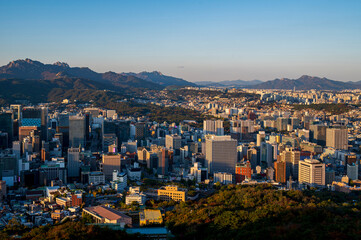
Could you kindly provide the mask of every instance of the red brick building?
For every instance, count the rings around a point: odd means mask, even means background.
[[[80,193],[76,194],[73,194],[72,197],[72,204],[73,208],[75,206],[79,206],[83,203],[82,194]]]
[[[245,162],[243,162],[236,164],[235,170],[236,182],[236,183],[240,183],[246,179],[246,178],[251,179],[252,172],[251,165],[249,161]]]
[[[278,182],[282,183],[286,183],[286,163],[281,161],[277,161],[274,163],[275,175],[275,181]]]

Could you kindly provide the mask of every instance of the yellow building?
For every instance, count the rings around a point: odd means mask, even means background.
[[[64,218],[64,212],[60,210],[55,210],[55,211],[51,213],[51,218],[54,220],[62,220],[60,219]]]
[[[173,186],[167,186],[158,190],[158,199],[164,201],[168,201],[172,200],[177,201],[186,201],[186,190],[180,189],[179,190],[178,186]]]
[[[163,218],[161,214],[160,210],[144,210],[143,212],[139,212],[140,227],[141,226],[152,224],[162,224],[163,222]]]
[[[56,200],[56,204],[60,205],[58,206],[66,207],[70,207],[71,205],[71,199],[69,198],[57,197]]]

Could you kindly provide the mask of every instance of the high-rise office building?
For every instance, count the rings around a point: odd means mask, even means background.
[[[11,105],[10,106],[11,111],[12,109],[13,115],[13,119],[16,120],[21,121],[22,111],[22,105],[18,104],[13,104]]]
[[[130,136],[130,122],[128,121],[114,121],[106,120],[105,119],[103,128],[104,134],[116,134],[116,135],[118,139],[118,149],[120,149],[121,145],[121,143],[129,140]]]
[[[311,135],[311,139],[316,143],[319,145],[324,146],[326,145],[326,130],[327,126],[318,124],[311,124],[309,128],[310,128]]]
[[[7,147],[11,147],[12,146],[13,136],[13,117],[11,112],[1,112],[0,115],[0,131],[4,133],[7,133],[8,137],[7,138]]]
[[[81,147],[85,147],[86,133],[86,123],[85,118],[86,117],[77,115],[75,116],[70,116],[69,119],[69,146],[77,148],[81,146]]]
[[[17,175],[19,167],[18,161],[16,159],[15,155],[11,154],[4,154],[0,153],[0,178],[1,180],[5,172],[11,172],[14,176]]]
[[[259,160],[259,150],[258,152],[256,148],[252,148],[247,150],[247,160],[249,160],[250,161],[252,170],[255,171],[256,169],[256,167],[259,163],[258,158]]]
[[[286,164],[286,179],[290,179],[289,178],[291,175],[294,180],[298,179],[298,172],[300,157],[300,152],[295,150],[291,148],[287,148],[282,152],[280,154],[280,161],[285,162]]]
[[[136,140],[144,140],[146,136],[147,138],[148,133],[147,124],[143,122],[138,122],[134,124],[135,130],[135,135],[134,135]]]
[[[42,107],[41,110],[41,140],[46,141],[48,141],[48,108],[44,107]]]
[[[118,147],[118,140],[116,134],[112,133],[109,134],[103,134],[103,139],[102,137],[103,143],[103,150],[104,152],[108,152],[109,148],[109,146],[115,145],[114,146]]]
[[[348,176],[350,180],[357,180],[358,178],[358,165],[356,164],[347,164],[347,176]]]
[[[237,160],[237,141],[230,138],[230,136],[222,136],[208,135],[206,138],[206,161],[209,173],[212,174],[215,172],[220,172],[235,173],[235,167]]]
[[[275,175],[275,181],[278,182],[282,183],[286,183],[286,163],[282,161],[277,161],[274,163]]]
[[[169,173],[168,172],[170,164],[171,151],[170,151],[166,148],[160,148],[157,153],[158,157],[158,160],[157,173],[161,175],[165,175]]]
[[[112,153],[110,154],[103,154],[102,159],[102,166],[101,164],[102,171],[104,174],[107,181],[112,180],[113,174],[113,173],[115,170],[119,172],[121,172],[121,156],[120,154],[116,154]]]
[[[260,148],[260,163],[263,168],[272,167],[273,165],[273,147],[271,144],[264,142],[262,142]]]
[[[22,143],[25,138],[31,135],[32,132],[38,133],[34,135],[38,135],[39,129],[39,127],[35,126],[22,126],[20,127],[19,128],[19,141]]]
[[[38,126],[41,132],[40,134],[41,140],[47,141],[48,136],[48,109],[45,107],[40,108],[38,107],[27,107],[22,109],[22,113],[21,118],[22,116],[21,122],[21,126]]]
[[[68,173],[68,177],[79,177],[80,175],[80,168],[81,164],[80,157],[80,149],[78,148],[69,148],[68,151],[68,158],[67,165]]]
[[[335,128],[327,128],[326,133],[326,145],[327,147],[331,147],[337,149],[347,150],[348,148],[348,133],[347,128],[343,127],[339,127]]]
[[[5,181],[0,180],[0,202],[2,202],[5,197],[6,199],[7,194],[7,190],[6,183]]]
[[[278,131],[287,131],[287,127],[289,120],[288,118],[283,117],[279,117],[278,119],[277,117],[276,123],[276,127]]]
[[[261,143],[265,141],[266,133],[264,131],[260,131],[257,135],[257,143],[256,141],[257,146],[261,146]]]
[[[176,135],[166,135],[166,148],[173,149],[180,149],[182,146],[182,140],[181,136],[174,134]]]
[[[325,164],[320,162],[320,161],[313,159],[305,159],[304,161],[300,161],[299,164],[299,174],[298,179],[299,183],[303,183],[311,185],[311,186],[316,185],[325,185]]]
[[[290,119],[292,127],[295,129],[300,127],[301,121],[300,119],[295,117],[291,117]]]
[[[68,170],[69,173],[69,168],[67,169],[66,170],[65,165],[63,161],[50,161],[43,165],[39,168],[39,179],[41,184],[46,185],[50,185],[51,181],[55,180],[59,181],[59,180],[65,184],[67,183],[67,170]]]
[[[23,107],[22,113],[21,126],[36,126],[40,128],[42,124],[42,112],[40,108],[32,107],[25,107],[24,109]]]
[[[204,133],[207,134],[213,134],[218,136],[222,136],[224,135],[224,131],[223,122],[222,120],[204,120],[203,127]]]
[[[56,132],[60,134],[62,134],[62,145],[64,149],[68,147],[69,147],[69,114],[67,113],[60,113],[58,116],[58,123],[56,128]]]

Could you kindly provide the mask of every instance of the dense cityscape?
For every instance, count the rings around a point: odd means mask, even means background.
[[[0,2],[0,240],[105,240],[109,239],[194,240],[252,239],[301,240],[340,240],[361,239],[361,0],[313,0],[294,1],[280,0],[170,1],[148,0],[116,1],[71,1],[17,0]]]
[[[91,103],[80,103],[65,98],[59,103],[47,103],[35,105],[17,103],[2,107],[0,118],[0,144],[1,204],[1,227],[6,230],[12,224],[20,224],[29,229],[72,221],[81,221],[148,237],[163,239],[183,236],[172,232],[172,215],[179,204],[185,202],[189,205],[218,193],[225,186],[250,187],[260,186],[280,191],[319,191],[331,194],[337,192],[357,197],[361,187],[359,178],[360,144],[360,96],[357,91],[337,92],[320,91],[228,89],[186,87],[180,90],[186,97],[184,101],[167,99],[167,92],[161,91],[158,96],[144,100],[159,105],[176,106],[197,111],[204,120],[199,123],[192,118],[178,122],[153,122],[148,116],[124,116],[116,110],[96,107]],[[244,94],[237,97],[221,98],[226,93]],[[317,109],[320,103],[332,108]],[[334,107],[343,109],[336,114],[332,112]],[[188,96],[190,90],[194,97]]]

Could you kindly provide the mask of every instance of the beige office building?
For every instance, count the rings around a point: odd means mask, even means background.
[[[173,149],[180,149],[182,146],[182,140],[181,136],[177,135],[166,135],[166,148]]]
[[[347,150],[348,148],[348,135],[347,128],[328,128],[326,131],[326,145],[327,147],[331,147],[336,149],[340,149]]]
[[[306,159],[303,161],[299,161],[299,174],[298,179],[299,183],[303,183],[313,185],[325,185],[325,164],[320,162],[320,161],[313,159]]]
[[[177,187],[179,186],[175,186],[171,185],[173,186],[167,186],[158,190],[158,196],[159,200],[164,201],[168,201],[173,200],[178,202],[181,201],[186,201],[186,190],[184,190]]]

